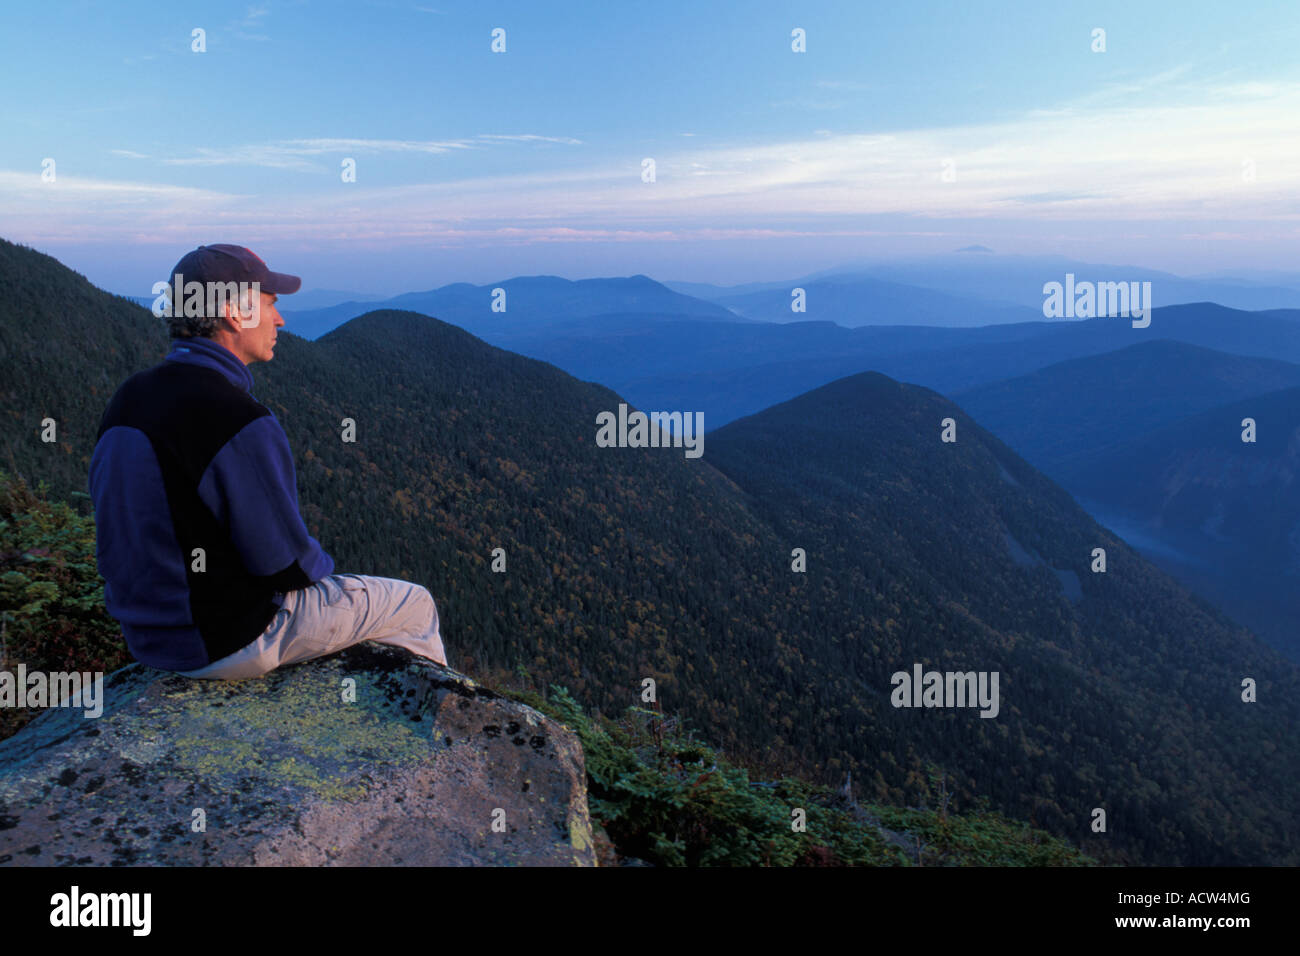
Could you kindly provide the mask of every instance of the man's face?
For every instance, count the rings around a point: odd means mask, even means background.
[[[278,295],[259,291],[258,298],[253,301],[253,310],[251,315],[241,316],[238,337],[239,351],[236,353],[246,365],[256,362],[272,360],[278,331],[285,323],[276,306]]]

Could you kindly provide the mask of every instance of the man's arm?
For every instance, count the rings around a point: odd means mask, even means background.
[[[298,510],[296,475],[287,437],[272,413],[255,419],[231,439],[211,461],[199,484],[198,493],[229,534],[249,573],[264,578],[277,592],[304,588],[334,572],[334,561],[309,534]]]

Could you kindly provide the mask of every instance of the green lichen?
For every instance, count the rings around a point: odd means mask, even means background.
[[[380,760],[385,768],[413,766],[435,756],[430,747],[431,717],[414,724],[399,712],[373,678],[363,673],[348,674],[357,681],[357,703],[343,703],[340,692],[340,669],[299,670],[276,679],[259,679],[220,685],[198,685],[165,695],[177,705],[168,726],[158,735],[170,741],[178,770],[188,770],[205,785],[217,791],[247,791],[249,776],[262,779],[271,790],[281,787],[310,792],[327,801],[355,802],[368,792],[369,772]]]
[[[571,811],[569,817],[570,842],[574,852],[574,865],[585,866],[587,857],[594,853],[594,845],[590,820],[586,815]]]

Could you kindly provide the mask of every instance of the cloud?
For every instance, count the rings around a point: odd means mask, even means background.
[[[447,153],[454,149],[472,148],[464,142],[430,142],[395,140],[372,140],[341,138],[321,138],[292,140],[269,144],[256,144],[224,148],[199,147],[193,156],[162,159],[163,164],[178,166],[249,166],[284,169],[317,170],[328,168],[325,164],[313,163],[308,157],[391,152]]]
[[[516,135],[496,134],[482,134],[476,139],[485,140],[494,140],[528,142],[550,142],[574,145],[581,145],[583,141],[569,137],[550,137],[531,134]]]
[[[432,141],[337,138],[296,139],[270,143],[218,148],[199,147],[193,155],[161,159],[164,164],[176,166],[245,166],[297,170],[333,171],[332,164],[311,162],[311,157],[328,156],[332,159],[352,154],[413,153],[443,154],[458,150],[474,149],[481,143],[556,143],[579,146],[583,141],[569,137],[555,137],[532,134],[483,134],[472,139]]]
[[[220,222],[261,201],[258,197],[183,186],[114,181],[58,173],[55,183],[42,182],[39,174],[0,170],[0,208],[4,208],[4,231],[8,234],[38,236],[47,241],[123,240],[146,242],[188,241],[196,222]]]
[[[1193,63],[1184,63],[1155,74],[1141,75],[1134,73],[1127,78],[1115,79],[1102,84],[1094,91],[1076,98],[1072,102],[1075,107],[1116,105],[1140,97],[1148,98],[1159,94],[1171,94],[1177,96],[1194,96],[1199,91],[1212,88],[1220,81],[1213,81],[1208,84],[1193,72]],[[1190,77],[1190,83],[1180,83],[1174,82],[1184,77]]]
[[[206,222],[261,230],[277,237],[389,240],[424,238],[453,243],[503,236],[512,241],[579,241],[576,237],[699,235],[705,230],[734,230],[743,235],[777,235],[799,222],[798,234],[859,234],[870,217],[887,217],[901,229],[927,233],[947,228],[941,221],[981,220],[1044,224],[1091,221],[1126,236],[1122,223],[1183,221],[1186,233],[1240,234],[1295,227],[1300,214],[1300,84],[1232,81],[1194,88],[1182,68],[1127,84],[1142,94],[1106,93],[991,123],[864,133],[814,131],[806,137],[769,143],[698,147],[674,134],[665,136],[659,149],[630,148],[622,159],[524,165],[519,172],[375,187],[321,176],[293,194],[267,192],[251,204],[235,203],[207,190],[123,185],[118,207],[95,200],[82,207],[46,208],[39,218],[23,220],[25,234],[42,238],[46,230],[138,231],[185,208],[191,231]],[[569,137],[534,134],[487,134],[444,141],[327,138],[290,140],[162,160],[172,166],[246,165],[333,172],[338,156],[371,152],[445,153],[465,150],[582,143]],[[39,176],[22,174],[24,206],[11,205],[17,174],[0,175],[0,205],[8,219],[32,213]],[[656,182],[641,181],[642,156],[656,158]],[[129,222],[120,215],[120,202],[131,202]],[[947,159],[955,177],[943,178]]]
[[[270,14],[270,7],[268,3],[249,7],[243,18],[234,22],[231,28],[233,35],[242,39],[267,42],[272,38],[265,34],[251,32],[262,26],[261,22]]]

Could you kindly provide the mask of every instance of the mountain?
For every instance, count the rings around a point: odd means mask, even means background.
[[[777,323],[742,317],[720,306],[675,293],[642,276],[627,280],[585,280],[575,283],[553,277],[503,282],[510,310],[504,315],[484,312],[492,287],[458,284],[390,301],[461,326],[496,346],[556,364],[576,377],[604,384],[646,406],[689,408],[703,412],[712,428],[849,374],[871,369],[951,395],[1081,356],[1119,350],[1133,344],[1165,338],[1222,351],[1300,363],[1300,312],[1287,310],[1247,313],[1208,303],[1156,308],[1149,328],[1135,330],[1127,320],[1106,318],[1078,321],[1036,321],[971,328],[867,326],[851,329],[827,320]],[[356,303],[313,312],[285,312],[290,330],[309,338],[373,307]],[[636,303],[648,299],[662,303],[663,310],[617,309],[615,302]],[[781,284],[776,295],[788,311],[789,288]],[[967,260],[982,260],[986,255],[965,254]]]
[[[290,297],[284,296],[285,303],[292,301],[293,306],[299,310],[320,309],[346,303],[371,303],[382,301],[385,297],[381,295],[369,294],[341,290],[321,289],[301,289]]]
[[[354,317],[381,308],[408,310],[434,316],[480,335],[499,335],[514,331],[542,331],[553,321],[566,321],[614,313],[651,313],[746,322],[723,307],[672,291],[642,274],[630,277],[571,280],[553,276],[518,277],[484,285],[456,283],[426,292],[408,293],[378,302],[348,302],[322,309],[298,309],[288,296],[281,311],[288,328],[301,337],[314,339]],[[503,302],[505,311],[494,311],[494,302]],[[504,291],[504,299],[493,293],[498,288]]]
[[[701,410],[712,428],[845,375],[872,368],[926,377],[938,361],[950,361],[957,366],[953,379],[962,383],[981,382],[1015,366],[1023,342],[1056,334],[1060,324],[1026,323],[973,329],[873,326],[848,329],[829,321],[742,324],[666,317],[653,322],[609,324],[593,320],[534,332],[524,331],[487,337],[495,345],[555,364],[577,377],[601,382],[636,399],[645,407],[677,407]],[[968,358],[971,348],[982,345],[995,354],[977,362]]]
[[[1300,644],[1294,624],[1300,616],[1300,489],[1295,478],[1300,470],[1300,389],[1294,387],[1237,401],[1152,429],[1091,454],[1072,457],[1058,465],[1059,480],[1104,521],[1145,546],[1157,560],[1299,662]],[[1242,441],[1244,418],[1256,421],[1256,442]]]
[[[1300,386],[1300,366],[1269,359],[1247,358],[1164,340],[1047,367],[1026,376],[986,385],[953,396],[965,410],[1086,504],[1093,515],[1183,582],[1244,623],[1293,660],[1300,661],[1300,643],[1293,631],[1298,611],[1296,565],[1300,558],[1300,509],[1292,507],[1289,450],[1275,441],[1297,418],[1294,389]],[[1267,415],[1270,440],[1243,446],[1239,440],[1242,417]]]
[[[792,286],[720,297],[715,300],[738,314],[757,320],[776,322],[828,320],[849,328],[867,325],[909,325],[951,327],[970,327],[1037,320],[1042,318],[1041,304],[1036,308],[959,297],[919,287],[863,277],[839,277],[805,282],[796,287],[804,288],[806,312],[792,312]]]
[[[1241,357],[1172,340],[1157,340],[1106,353],[1050,365],[1027,375],[958,392],[953,397],[963,409],[1037,467],[1054,477],[1061,476],[1060,465],[1073,459],[1085,459],[1106,447],[1127,441],[1148,430],[1232,401],[1300,385],[1300,365],[1270,359]]]
[[[1296,668],[1193,596],[1081,511],[1066,494],[939,394],[872,374],[851,376],[707,434],[702,458],[687,458],[681,448],[600,447],[595,443],[597,413],[617,410],[621,396],[538,361],[492,347],[455,326],[415,313],[383,309],[355,319],[312,343],[282,331],[275,361],[253,366],[254,393],[282,422],[294,448],[301,507],[309,529],[335,558],[337,570],[415,579],[438,599],[447,649],[464,672],[523,666],[543,684],[562,683],[606,713],[622,713],[653,679],[659,702],[761,773],[796,773],[838,785],[849,771],[867,798],[905,805],[927,801],[929,768],[941,766],[963,808],[980,802],[1077,842],[1089,854],[1116,864],[1295,864],[1293,782],[1300,771],[1300,682]],[[124,365],[145,368],[162,357],[161,324],[144,309],[99,292],[53,260],[7,244],[0,247],[0,350],[24,378],[1,395],[10,466],[65,496],[83,488],[99,416]],[[1000,674],[1000,711],[990,720],[971,709],[896,708],[891,675],[913,666]],[[1240,702],[1242,676],[1259,681],[1260,704]],[[58,421],[58,442],[40,442],[40,421]],[[1095,546],[1108,552],[1106,574],[1088,569]],[[958,442],[940,442],[940,421],[955,420]],[[1089,829],[1097,806],[1109,814],[1106,834]],[[807,573],[791,570],[794,548],[806,549]],[[340,439],[344,418],[356,424],[355,442]]]
[[[1238,269],[1231,272],[1219,271],[1188,277],[1196,279],[1211,281],[1219,280],[1260,285],[1268,284],[1285,288],[1300,289],[1300,272],[1281,270],[1268,270]]]
[[[960,252],[943,255],[897,260],[847,263],[805,276],[802,281],[835,277],[843,280],[867,278],[911,285],[952,295],[1013,304],[1041,311],[1044,299],[1043,285],[1052,281],[1063,282],[1067,273],[1075,275],[1077,282],[1150,281],[1154,304],[1161,306],[1213,301],[1232,308],[1251,311],[1300,308],[1300,290],[1286,276],[1228,277],[1184,277],[1163,271],[1126,265],[1090,263],[1059,256],[1023,256]]]
[[[1232,308],[1253,311],[1300,308],[1300,272],[1245,270],[1185,276],[1139,267],[1090,263],[1059,256],[1022,256],[998,254],[978,243],[946,254],[888,260],[859,260],[779,281],[749,283],[728,287],[696,282],[665,281],[663,285],[685,294],[712,301],[764,291],[785,290],[828,278],[846,281],[873,280],[905,285],[919,292],[935,292],[1042,311],[1043,284],[1050,281],[1062,281],[1066,272],[1083,281],[1151,281],[1157,306],[1213,301]]]
[[[778,289],[789,289],[798,284],[797,281],[785,280],[744,283],[732,286],[720,286],[710,283],[671,281],[661,283],[674,291],[708,301],[715,301],[723,297],[745,295],[750,293]]]
[[[996,803],[1033,779],[1022,753],[1037,753],[1052,770],[1053,807],[1036,794],[1019,805],[1038,822],[1151,787],[1167,810],[1186,822],[1185,809],[1203,797],[1180,780],[1188,753],[1213,750],[1246,780],[1263,752],[1238,734],[1257,719],[1235,695],[1247,658],[1289,681],[1297,673],[1100,528],[1062,491],[940,396],[869,372],[837,381],[713,432],[709,459],[746,491],[757,513],[784,534],[787,550],[769,559],[789,575],[790,547],[808,552],[808,578],[790,574],[791,586],[820,620],[826,640],[805,664],[822,670],[826,681],[863,703],[864,715],[817,726],[817,736],[841,742],[864,738],[880,742],[883,762],[900,736],[917,741],[947,766],[973,767],[958,754],[985,754],[974,763],[1008,768],[994,786]],[[990,721],[884,706],[888,675],[915,662],[941,670],[1000,671],[1017,710],[1009,739]],[[1109,562],[1106,574],[1090,573],[1089,554],[1104,546]],[[1143,739],[1142,772],[1117,756]],[[940,421],[955,418],[958,441],[940,444]],[[825,610],[848,602],[854,610],[839,620]],[[1184,858],[1200,857],[1191,839]]]
[[[110,397],[127,376],[158,361],[166,353],[168,342],[163,321],[127,298],[103,292],[50,256],[0,239],[0,364],[7,372],[0,380],[0,418],[7,426],[0,430],[0,467],[45,479],[60,497],[85,492],[91,452],[102,414]],[[55,420],[54,441],[42,441],[46,418]]]
[[[1132,345],[1168,339],[1223,352],[1300,364],[1300,312],[1247,313],[1205,303],[1155,309],[1149,328],[1135,329],[1128,320],[1103,318],[1074,322],[1045,321],[964,329],[955,328],[866,326],[849,330],[828,321],[744,326],[715,322],[665,322],[607,330],[590,327],[571,334],[505,334],[491,337],[493,344],[553,363],[580,378],[602,382],[645,407],[687,408],[702,411],[713,428],[852,373],[871,370],[952,395],[1080,357],[1118,351]]]

